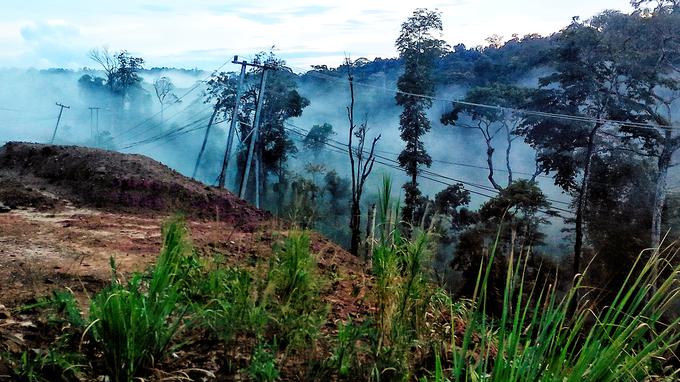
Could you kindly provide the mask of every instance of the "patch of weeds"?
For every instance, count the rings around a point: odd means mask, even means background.
[[[23,312],[37,310],[46,315],[48,323],[55,325],[66,323],[70,324],[75,327],[83,328],[86,322],[82,315],[78,304],[73,295],[69,290],[64,291],[54,291],[50,297],[38,299],[36,303],[22,306],[16,311]]]
[[[38,349],[34,349],[23,351],[18,357],[8,356],[9,362],[13,369],[13,380],[21,382],[75,381],[80,381],[83,377],[83,370],[85,367],[83,360],[83,356],[74,352],[67,351],[64,347],[63,341],[59,341],[47,350]]]
[[[188,267],[186,263],[190,249],[186,239],[186,231],[184,223],[181,219],[174,219],[163,227],[164,244],[156,266],[150,271],[150,278],[145,278],[141,275],[136,275],[124,286],[115,277],[115,265],[112,260],[114,278],[110,286],[95,296],[91,304],[90,315],[92,336],[100,348],[111,379],[115,382],[127,382],[138,376],[142,370],[153,365],[165,357],[172,340],[182,324],[182,317],[186,311],[178,304],[182,296],[182,288],[185,284]]]
[[[202,308],[198,308],[203,319],[203,325],[207,326],[223,340],[228,343],[237,335],[241,333],[251,333],[258,337],[263,333],[268,320],[266,311],[261,307],[256,305],[254,293],[253,280],[249,273],[243,270],[229,268],[214,270],[206,274],[203,289],[210,291],[206,293],[214,297]]]
[[[365,355],[369,349],[366,344],[367,340],[370,341],[372,329],[371,323],[367,322],[361,325],[355,325],[351,320],[346,323],[341,323],[338,328],[338,332],[334,347],[333,354],[328,362],[340,377],[348,377],[352,374],[363,373],[360,356]]]
[[[315,345],[320,335],[320,330],[326,320],[328,309],[321,301],[319,295],[319,281],[316,271],[316,262],[310,251],[310,239],[307,233],[291,233],[284,243],[283,247],[279,249],[276,256],[270,266],[269,278],[270,282],[267,288],[269,292],[269,300],[268,305],[271,311],[275,332],[280,334],[283,347],[294,349],[308,348]]]
[[[276,366],[276,359],[274,350],[277,346],[271,346],[260,343],[255,349],[251,359],[250,365],[247,370],[248,375],[255,381],[262,382],[269,382],[277,380],[279,377],[279,371]]]

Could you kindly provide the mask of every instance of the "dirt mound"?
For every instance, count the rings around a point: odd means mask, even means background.
[[[10,207],[24,207],[51,208],[63,201],[79,206],[127,212],[155,211],[163,213],[182,212],[191,217],[223,220],[244,228],[255,227],[267,217],[265,213],[252,207],[226,190],[211,187],[190,179],[160,163],[142,155],[124,154],[110,151],[74,146],[61,146],[16,142],[9,142],[0,149],[0,202]]]

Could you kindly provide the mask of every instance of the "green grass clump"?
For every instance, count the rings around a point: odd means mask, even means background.
[[[262,307],[257,305],[255,293],[255,286],[251,275],[244,270],[232,268],[212,270],[204,275],[201,288],[204,296],[210,296],[210,299],[194,301],[194,311],[199,312],[200,317],[198,321],[200,325],[207,327],[221,339],[227,343],[235,339],[238,334],[251,333],[258,337],[262,335],[268,320],[267,314]]]
[[[115,382],[127,382],[138,376],[142,370],[153,365],[164,358],[172,340],[182,323],[183,310],[178,303],[181,298],[181,289],[186,277],[186,267],[184,263],[188,257],[190,247],[187,242],[185,226],[181,220],[176,219],[166,224],[163,230],[164,244],[159,258],[148,279],[140,275],[136,275],[126,284],[119,282],[115,276],[115,265],[111,264],[114,271],[114,278],[112,284],[93,298],[90,310],[91,334],[101,350],[111,379]]]
[[[678,371],[661,370],[658,366],[680,345],[680,318],[668,320],[665,316],[680,294],[680,266],[671,264],[677,253],[670,246],[667,250],[642,253],[610,305],[600,308],[586,297],[575,302],[576,291],[588,289],[582,284],[583,276],[579,277],[563,298],[559,298],[554,287],[533,288],[523,300],[527,254],[516,259],[509,258],[501,318],[491,320],[485,313],[485,294],[490,266],[480,273],[478,280],[479,297],[475,302],[475,308],[464,318],[467,324],[462,346],[456,347],[455,341],[451,341],[450,375],[453,380],[480,381],[522,381],[529,380],[552,381],[643,381],[659,372],[658,380],[674,380],[680,375]],[[476,357],[468,357],[472,336],[481,334],[481,347]],[[489,265],[496,254],[493,247]],[[654,269],[663,269],[658,274]]]
[[[280,374],[276,366],[273,347],[262,344],[258,344],[251,358],[250,364],[247,370],[248,374],[254,381],[261,382],[272,382],[278,379]]]
[[[319,278],[316,272],[316,262],[310,250],[310,238],[308,233],[292,232],[286,239],[282,247],[277,252],[270,265],[269,282],[262,303],[266,305],[271,317],[273,331],[277,333],[281,340],[279,345],[292,349],[304,349],[315,345],[320,336],[320,328],[325,323],[328,309],[321,301],[319,296],[320,288]]]
[[[366,372],[361,363],[360,355],[368,352],[370,350],[366,347],[366,343],[374,342],[371,338],[374,333],[371,322],[367,322],[361,325],[357,325],[350,320],[346,323],[340,323],[338,327],[338,333],[335,342],[332,355],[329,360],[330,367],[334,370],[337,375],[344,378]]]

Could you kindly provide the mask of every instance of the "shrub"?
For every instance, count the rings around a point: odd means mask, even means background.
[[[186,230],[182,219],[176,219],[163,226],[164,245],[157,263],[150,273],[150,278],[146,279],[140,275],[136,275],[124,286],[115,277],[115,265],[112,260],[114,278],[110,286],[96,295],[92,301],[90,312],[92,336],[99,345],[111,378],[115,382],[128,382],[138,375],[142,369],[151,366],[165,356],[172,340],[182,323],[183,311],[180,311],[178,303],[181,297],[181,288],[186,276],[184,263],[188,257],[189,247],[186,240]]]

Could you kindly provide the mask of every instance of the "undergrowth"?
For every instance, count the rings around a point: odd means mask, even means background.
[[[257,381],[293,380],[440,381],[563,381],[676,380],[680,376],[669,361],[680,343],[679,318],[669,318],[669,309],[680,293],[674,246],[642,253],[615,299],[604,308],[594,303],[581,275],[566,293],[560,294],[555,285],[534,283],[526,279],[529,251],[501,254],[498,235],[478,273],[473,298],[456,300],[430,279],[433,229],[399,224],[399,204],[392,201],[390,181],[386,179],[380,194],[377,229],[371,261],[370,314],[329,321],[330,308],[321,295],[334,284],[322,277],[307,232],[292,232],[275,248],[273,256],[252,266],[228,266],[218,257],[201,257],[192,250],[183,221],[177,217],[163,227],[164,244],[156,265],[148,271],[125,278],[112,262],[112,283],[91,298],[89,314],[82,315],[71,292],[59,292],[19,311],[39,311],[55,333],[53,346],[10,355],[16,381],[76,381],[105,373],[110,381],[156,380],[159,370],[173,370],[174,355],[206,343],[221,349],[218,370],[201,374]],[[500,315],[488,315],[491,264],[500,256],[507,264]],[[190,371],[182,370],[168,378],[190,379]]]

